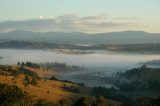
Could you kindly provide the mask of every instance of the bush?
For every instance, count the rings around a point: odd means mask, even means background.
[[[51,76],[53,77],[49,78],[49,80],[53,80],[58,81],[58,80],[55,76]]]
[[[27,96],[21,89],[14,85],[12,85],[0,84],[0,106],[32,106],[31,100],[27,97]]]
[[[48,102],[44,100],[40,100],[34,105],[37,106],[55,106],[52,102]]]
[[[31,81],[31,84],[34,85],[38,85],[38,84],[37,80],[34,76]]]
[[[20,72],[26,75],[32,76],[33,77],[37,77],[38,79],[38,77],[37,73],[34,72],[29,70],[24,67],[20,67]]]
[[[125,102],[132,101],[127,97],[125,96],[120,93],[119,92],[119,91],[112,87],[112,88],[99,87],[95,87],[93,90],[93,92],[97,97],[102,96],[108,99],[111,99],[119,101]]]
[[[97,100],[97,106],[107,106],[107,104],[106,99],[102,96],[100,96]]]
[[[64,99],[63,99],[59,101],[60,106],[71,106],[71,101]]]
[[[74,106],[91,106],[90,102],[88,97],[85,96],[79,99],[75,102]]]

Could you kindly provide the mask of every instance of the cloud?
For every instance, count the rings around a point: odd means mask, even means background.
[[[45,32],[52,31],[71,32],[86,32],[90,33],[103,32],[113,31],[126,30],[130,30],[138,28],[139,28],[142,26],[137,23],[129,21],[118,22],[108,18],[110,18],[111,17],[102,14],[95,16],[91,16],[81,17],[75,14],[65,14],[65,15],[54,17],[51,16],[47,17],[39,16],[38,19],[34,19],[18,21],[9,21],[1,22],[0,25],[0,32],[5,32],[17,30],[21,30],[37,32]],[[123,18],[118,18],[121,19]]]
[[[38,19],[44,19],[44,17],[42,16],[38,16]]]
[[[107,18],[107,16],[102,14],[101,14],[97,16],[89,16],[80,18],[80,20],[93,21],[100,21],[108,19]]]
[[[136,21],[139,20],[135,17],[114,17],[113,19],[121,21]]]

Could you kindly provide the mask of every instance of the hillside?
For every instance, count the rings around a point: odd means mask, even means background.
[[[2,41],[4,42],[0,42],[0,48],[3,49],[29,49],[42,50],[46,50],[50,49],[51,50],[55,50],[62,53],[69,54],[80,54],[95,53],[92,50],[105,50],[119,52],[137,53],[150,54],[159,54],[160,52],[160,43],[156,43],[138,44],[108,44],[90,45],[82,45],[66,44],[48,43],[41,42],[37,42],[21,41]],[[88,51],[86,50],[90,50],[92,51]]]
[[[22,101],[22,104],[27,102],[27,104],[24,105],[27,106],[28,103],[29,105],[30,106],[36,103],[37,105],[33,105],[35,106],[39,106],[38,104],[44,104],[41,106],[71,106],[71,104],[74,106],[76,106],[72,104],[78,102],[79,98],[86,98],[88,101],[89,102],[90,100],[94,103],[95,98],[91,88],[86,87],[80,84],[77,84],[73,82],[67,81],[61,81],[55,78],[49,79],[44,79],[43,73],[44,70],[40,68],[35,68],[24,66],[23,67],[21,66],[16,65],[12,66],[7,66],[1,65],[0,68],[0,96],[1,95],[7,96],[6,92],[11,92],[9,91],[11,90],[18,89],[20,90],[18,94],[16,94],[14,95],[18,95],[20,92],[23,94],[21,95],[26,95],[27,101],[24,97],[25,100]],[[111,104],[117,106],[122,103],[114,100],[107,99],[107,104]],[[10,105],[4,105],[7,106],[11,106],[13,105],[11,101],[9,102],[8,99],[4,101],[8,101],[8,102]],[[11,94],[9,97],[13,98],[13,96]],[[38,75],[42,75],[42,76],[43,77],[39,77]],[[5,102],[4,103],[2,98],[2,103],[6,104]],[[7,91],[1,90],[1,89],[5,89]],[[13,101],[14,104],[18,104],[19,102],[14,103]],[[52,70],[48,70],[50,74],[50,72]],[[19,88],[15,88],[16,85]],[[100,98],[102,99],[106,101],[106,99]],[[7,90],[7,89],[11,89],[8,91]],[[22,106],[20,105],[15,105],[18,106]],[[56,73],[52,73],[53,75]],[[14,92],[16,93],[16,91],[12,91]],[[18,97],[20,96],[21,98],[20,94]],[[60,105],[57,104],[61,103],[60,104]],[[1,106],[1,102],[0,104]]]
[[[25,75],[27,73],[21,73],[15,76],[9,75],[3,75],[1,72],[0,79],[0,83],[3,83],[11,85],[15,84],[16,85],[22,89],[22,90],[26,92],[35,100],[43,99],[45,100],[54,101],[54,102],[67,97],[68,98],[73,98],[81,96],[86,94],[88,91],[87,89],[83,90],[81,90],[85,88],[80,86],[79,86],[76,84],[60,81],[51,80],[43,79],[40,78],[38,81],[38,85],[36,86],[35,86],[31,84],[27,85],[27,88],[24,83]],[[40,69],[38,70],[33,68],[27,67],[25,68],[29,70],[30,71],[32,71],[36,73],[41,76],[44,72],[44,71]],[[77,94],[77,93],[72,92],[66,88],[71,88],[76,89],[81,92]],[[16,70],[17,70],[21,67],[15,66],[11,67]],[[34,76],[30,76],[30,81],[33,77]],[[52,72],[47,72],[50,73]],[[85,91],[87,92],[82,92]],[[89,93],[88,95],[90,95]]]
[[[146,104],[155,104],[155,106],[158,106],[160,94],[159,95],[160,84],[159,73],[159,69],[153,68],[149,68],[145,66],[126,71],[125,73],[116,73],[119,77],[117,82],[115,84],[118,88],[110,87],[112,88],[98,87],[90,88],[85,86],[82,84],[64,80],[65,81],[59,80],[55,77],[51,77],[51,75],[56,75],[58,72],[50,69],[45,69],[37,64],[28,62],[24,63],[23,62],[16,65],[8,66],[4,65],[0,65],[0,93],[1,101],[0,105],[5,106],[19,106],[26,104],[23,106],[98,106],[98,104],[104,104],[101,106],[120,106],[118,105],[127,106],[138,106],[145,101]],[[50,79],[45,77],[50,74]],[[43,74],[47,72],[48,74]]]
[[[142,66],[138,68],[134,68],[130,70],[128,70],[124,73],[119,73],[120,78],[124,79],[128,79],[126,81],[130,82],[131,81],[137,81],[135,80],[141,81],[145,81],[145,82],[149,81],[156,80],[160,81],[160,68],[151,68],[145,65]]]
[[[37,33],[28,31],[13,31],[15,32],[1,33],[0,34],[0,39],[1,41],[8,40],[17,40],[22,41],[22,40],[26,41],[39,42],[47,42],[52,43],[52,42],[56,43],[65,44],[135,44],[152,43],[160,43],[160,34],[143,32],[144,31],[129,31],[119,32],[101,33],[91,34],[75,32],[73,33],[53,32],[48,32],[44,33],[38,32]]]
[[[139,97],[156,97],[160,97],[160,68],[152,68],[148,67],[145,65],[142,66],[137,68],[134,68],[123,73],[119,72],[117,74],[117,82],[116,80],[115,84],[119,89],[119,91],[126,95],[130,96],[131,98],[136,99]]]

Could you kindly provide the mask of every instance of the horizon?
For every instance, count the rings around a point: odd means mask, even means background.
[[[25,32],[38,33],[67,33],[65,34],[70,33],[82,33],[91,35],[94,34],[99,34],[112,33],[117,33],[130,32],[140,32],[152,34],[160,34],[160,33],[149,32],[141,30],[130,30],[118,31],[104,32],[91,33],[83,32],[68,32],[58,31],[54,31],[40,32],[31,31],[23,30],[13,30],[15,31],[4,32],[0,32],[1,33],[6,33],[19,32]]]
[[[117,32],[121,31],[134,30],[139,30],[151,33],[160,33],[159,26],[160,28],[159,20],[160,14],[157,14],[160,10],[159,6],[160,2],[159,0],[154,0],[150,1],[142,0],[141,1],[137,0],[132,1],[126,0],[121,1],[109,0],[102,0],[100,3],[98,0],[92,1],[84,1],[86,0],[76,1],[72,0],[68,1],[64,1],[48,0],[44,1],[30,0],[27,1],[23,0],[16,0],[12,1],[8,0],[2,0],[0,3],[0,10],[1,14],[0,19],[0,32],[6,32],[18,30],[23,30],[37,32],[48,32],[52,31],[63,32],[73,32],[94,33]]]

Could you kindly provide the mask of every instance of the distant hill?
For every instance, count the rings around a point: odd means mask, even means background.
[[[78,32],[69,33],[57,32],[45,32],[47,33],[37,32],[38,33],[27,31],[13,31],[15,32],[1,33],[0,34],[0,42],[8,40],[21,40],[28,41],[41,42],[56,43],[73,44],[133,44],[150,43],[160,43],[160,34],[158,33],[149,33],[141,31],[132,31],[116,32],[104,33],[90,34]]]
[[[26,41],[22,40],[24,41],[6,41],[0,42],[0,49],[19,49],[29,49],[44,50],[48,49],[55,50],[62,53],[69,54],[86,54],[94,53],[94,51],[84,51],[87,50],[105,50],[117,52],[137,53],[148,54],[159,54],[160,52],[160,43],[155,43],[137,44],[103,44],[85,45],[67,44],[52,43],[40,42]],[[1,60],[1,56],[0,58]]]

